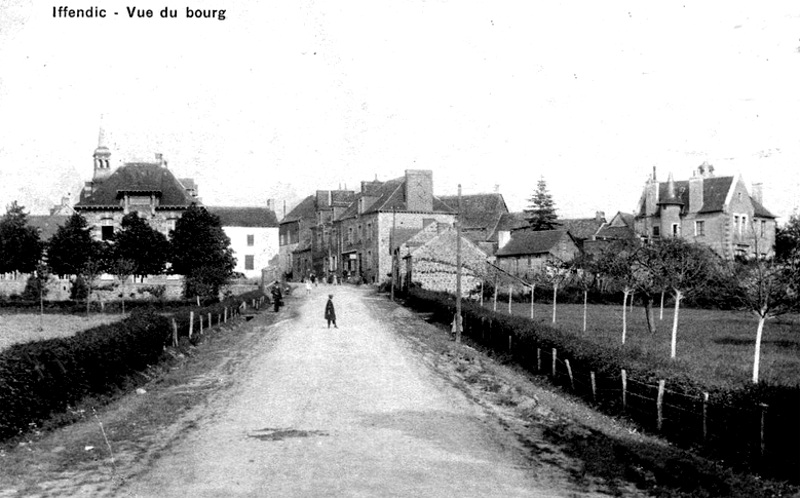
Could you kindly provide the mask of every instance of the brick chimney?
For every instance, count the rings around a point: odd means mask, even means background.
[[[432,170],[405,170],[405,191],[404,191],[407,211],[426,212],[433,212],[433,191]]]
[[[689,204],[687,212],[692,213],[696,213],[701,210],[704,202],[704,177],[707,173],[707,164],[705,162],[695,170],[693,175],[689,180]]]
[[[606,220],[604,211],[596,211],[595,220],[599,223],[604,223]]]

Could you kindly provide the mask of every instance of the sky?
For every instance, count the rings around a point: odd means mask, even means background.
[[[107,18],[56,18],[51,3],[29,0],[0,0],[0,205],[18,201],[34,213],[43,213],[69,192],[74,197],[93,172],[92,156],[102,126],[113,166],[163,154],[178,177],[194,177],[206,205],[264,205],[273,198],[279,214],[318,189],[358,188],[361,180],[398,178],[408,169],[431,169],[436,195],[470,194],[499,191],[512,211],[525,209],[540,177],[546,181],[561,218],[592,217],[596,213],[632,212],[654,167],[660,180],[688,178],[703,161],[713,164],[717,175],[741,175],[747,184],[763,183],[764,203],[783,222],[800,207],[800,6],[799,2],[435,1],[298,1],[146,0],[129,5],[119,0],[100,0],[70,8],[106,8]],[[186,17],[187,4],[194,9],[225,9],[224,19]],[[153,18],[128,18],[128,6],[153,10]],[[158,12],[166,6],[177,11],[177,18],[161,19]]]

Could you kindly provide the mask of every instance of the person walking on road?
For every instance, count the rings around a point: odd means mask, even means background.
[[[336,317],[334,305],[332,301],[333,294],[329,294],[327,303],[326,304],[324,316],[327,321],[328,328],[330,328],[332,322],[335,328],[339,328],[336,324]]]
[[[305,286],[308,296],[311,292],[311,283],[308,277],[305,280]]]

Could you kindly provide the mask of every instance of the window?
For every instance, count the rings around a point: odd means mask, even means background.
[[[677,237],[680,236],[680,225],[676,223],[673,223],[672,226],[672,235],[673,237]]]
[[[740,230],[740,234],[741,236],[742,232],[747,233],[747,217],[746,215],[742,215]]]
[[[372,238],[372,225],[373,224],[369,223],[367,225],[367,231],[366,236],[367,240],[371,240]]]
[[[254,244],[254,235],[252,234],[248,234],[247,237],[247,246],[253,246]]]
[[[701,236],[705,235],[704,225],[704,221],[695,221],[695,236]]]
[[[760,223],[760,233],[761,237],[765,237],[766,235],[766,222],[765,220],[761,220]]]
[[[245,255],[245,270],[253,270],[254,268],[254,256],[252,255]]]
[[[652,229],[654,238],[655,237],[659,237],[660,235],[660,227],[656,226],[655,225]]]
[[[737,233],[741,233],[740,220],[739,216],[738,215],[734,215],[734,232]]]
[[[367,255],[366,268],[369,269],[372,267],[372,253],[371,251],[367,251]]]
[[[101,229],[101,239],[104,240],[109,240],[113,238],[114,231],[114,227],[112,226],[102,226]]]

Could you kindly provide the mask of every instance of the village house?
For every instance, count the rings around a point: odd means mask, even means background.
[[[508,218],[509,212],[503,196],[499,193],[485,193],[481,194],[461,195],[461,210],[460,220],[462,225],[461,230],[462,235],[479,247],[485,254],[492,255],[497,251],[499,232],[503,230],[505,226],[503,221]],[[458,196],[440,196],[441,200],[457,213],[459,210],[459,201]]]
[[[290,279],[296,274],[298,279],[310,272],[311,266],[310,250],[311,246],[311,228],[316,224],[315,201],[315,196],[308,196],[283,217],[279,224],[279,269],[282,276]]]
[[[456,269],[457,265],[456,254],[458,236],[456,228],[449,224],[432,222],[397,247],[398,261],[394,264],[403,266],[403,272],[398,271],[402,288],[408,289],[410,285],[417,285],[427,290],[455,293],[457,288]],[[480,285],[487,272],[486,267],[487,254],[463,234],[461,240],[462,279],[461,284],[462,294],[466,296]]]
[[[633,214],[620,212],[617,212],[611,220],[601,226],[591,239],[584,241],[583,245],[583,249],[585,253],[593,255],[598,255],[614,241],[627,240],[639,240],[639,237],[634,228],[635,219]]]
[[[344,213],[351,204],[355,201],[356,195],[355,191],[338,189],[339,190],[317,190],[315,200],[316,223],[311,229],[311,264],[313,273],[322,278],[327,278],[337,271],[339,265],[341,249],[339,245],[340,239],[336,231],[334,221]]]
[[[581,252],[578,243],[567,230],[543,230],[537,231],[526,228],[511,231],[509,240],[495,253],[495,264],[503,270],[515,276],[529,281],[538,272],[543,269],[548,262],[569,262]]]
[[[389,279],[392,265],[390,250],[394,233],[399,229],[414,229],[418,231],[432,221],[454,223],[455,211],[433,195],[433,176],[431,170],[406,170],[403,177],[383,182],[362,182],[362,189],[355,197],[354,201],[335,222],[334,236],[339,237],[340,259],[338,269],[346,275],[369,283],[381,283]]]
[[[606,222],[604,211],[597,211],[594,217],[586,218],[556,219],[557,229],[567,230],[576,242],[582,251],[585,243],[594,239],[597,233]]]
[[[635,231],[645,240],[652,240],[664,237],[679,237],[708,246],[721,256],[728,259],[738,256],[765,256],[771,253],[774,245],[776,224],[774,215],[763,206],[761,185],[755,184],[750,195],[741,176],[715,176],[713,166],[703,162],[688,181],[674,181],[671,173],[666,183],[657,181],[655,170],[647,182],[637,207],[635,218]]]
[[[101,130],[98,146],[94,153],[94,172],[92,180],[86,182],[78,201],[73,207],[74,211],[85,217],[91,229],[93,236],[99,240],[109,240],[120,227],[122,218],[129,213],[135,212],[148,221],[152,228],[168,236],[170,230],[174,229],[176,221],[191,204],[201,202],[197,196],[197,187],[191,179],[183,179],[190,185],[189,189],[168,168],[166,162],[161,154],[156,154],[156,163],[141,162],[127,163],[112,171],[110,162],[111,152],[103,143],[103,134]]]
[[[210,213],[219,217],[223,230],[230,240],[230,245],[237,261],[234,272],[240,273],[249,279],[261,278],[262,271],[277,254],[279,250],[278,237],[279,225],[271,203],[269,200],[266,207],[206,207]]]

